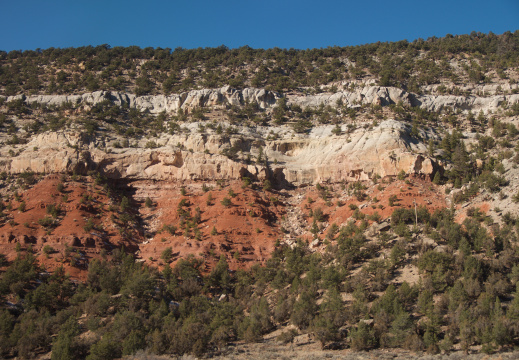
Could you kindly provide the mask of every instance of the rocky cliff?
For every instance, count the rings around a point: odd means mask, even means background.
[[[409,124],[395,120],[384,120],[377,122],[343,121],[339,133],[333,125],[318,125],[305,132],[296,132],[286,126],[236,125],[234,133],[226,134],[204,127],[204,122],[193,121],[183,124],[183,130],[172,135],[158,134],[154,140],[158,146],[146,147],[148,136],[123,149],[110,146],[121,138],[107,131],[102,137],[88,136],[73,127],[55,132],[46,132],[30,137],[26,144],[6,147],[0,150],[0,170],[10,173],[19,173],[30,170],[39,173],[56,173],[77,171],[98,170],[113,179],[190,180],[235,179],[247,176],[258,179],[272,179],[280,185],[294,185],[367,179],[375,175],[395,175],[400,172],[425,174],[431,176],[439,166],[428,154],[425,143],[430,139],[437,140],[439,135],[426,126],[412,136]],[[343,91],[310,95],[299,93],[280,94],[269,90],[248,88],[237,90],[227,86],[217,89],[196,90],[176,95],[138,96],[123,92],[101,91],[79,95],[20,95],[3,99],[8,103],[19,100],[26,104],[37,103],[51,108],[69,104],[79,112],[101,103],[115,104],[123,108],[135,108],[150,114],[175,114],[180,109],[190,111],[196,108],[213,110],[253,103],[268,114],[272,113],[279,100],[284,97],[289,108],[297,105],[301,108],[364,108],[374,105],[386,106],[397,103],[408,109],[417,108],[438,114],[448,111],[494,114],[519,101],[519,94],[513,94],[493,85],[485,88],[466,89],[467,96],[439,95],[434,87],[427,90],[430,94],[417,95],[398,88],[377,86],[369,83],[343,83]],[[224,117],[216,120],[225,126],[231,126]],[[261,151],[263,159],[256,159]]]
[[[229,105],[241,106],[246,102],[256,102],[262,110],[276,105],[278,99],[286,97],[288,104],[296,104],[302,107],[317,107],[321,105],[335,107],[340,101],[347,107],[355,107],[363,105],[379,105],[402,104],[406,106],[415,106],[431,112],[441,111],[448,107],[465,111],[480,112],[496,111],[504,103],[514,104],[519,101],[519,94],[498,94],[495,86],[481,91],[485,96],[468,95],[463,96],[432,94],[417,95],[398,88],[376,86],[369,83],[360,85],[345,83],[343,87],[352,90],[346,90],[333,93],[324,93],[313,95],[291,94],[283,95],[279,93],[263,89],[247,88],[239,90],[227,86],[217,89],[210,89],[194,90],[179,94],[167,95],[152,95],[138,96],[129,93],[113,91],[99,91],[77,95],[21,95],[5,97],[0,96],[6,102],[21,100],[28,104],[36,103],[48,106],[59,106],[68,103],[74,106],[87,105],[95,105],[104,101],[109,101],[117,105],[130,107],[156,114],[163,112],[173,113],[181,109],[188,111],[198,107],[215,107]]]
[[[140,109],[142,111],[148,111],[153,114],[157,114],[164,111],[169,112],[175,112],[180,108],[189,110],[198,107],[206,107],[224,105],[240,105],[246,102],[255,102],[262,108],[270,107],[276,103],[277,99],[281,97],[280,94],[262,89],[247,88],[242,90],[237,90],[226,86],[218,89],[209,89],[195,90],[188,92],[168,96],[164,95],[154,95],[138,96],[129,93],[112,91],[99,91],[77,95],[21,95],[6,97],[1,97],[8,102],[18,100],[22,100],[28,104],[36,103],[48,106],[59,106],[68,103],[74,106],[83,105],[95,105],[104,101],[110,101],[117,105]]]
[[[366,180],[376,174],[380,176],[395,175],[401,171],[432,175],[436,164],[426,155],[427,150],[423,142],[410,136],[410,126],[394,120],[387,120],[372,128],[359,128],[350,132],[344,125],[344,134],[334,135],[332,125],[316,127],[309,133],[295,137],[285,132],[283,127],[271,127],[243,128],[238,131],[239,135],[222,135],[210,130],[203,134],[197,133],[198,122],[189,124],[190,134],[163,135],[156,141],[161,145],[153,149],[145,148],[145,143],[139,143],[137,147],[118,149],[103,146],[84,135],[68,130],[37,135],[28,143],[20,148],[17,156],[10,156],[5,148],[0,157],[0,171],[15,173],[30,171],[38,173],[70,173],[97,170],[112,179],[151,180],[197,180],[236,179],[247,176],[260,180],[269,178],[281,186],[311,184],[318,182],[332,182]],[[234,157],[223,156],[225,149],[233,148],[242,153],[253,154],[257,161],[252,161],[238,154]],[[421,138],[425,140],[436,135],[432,132],[422,131]],[[267,134],[273,134],[281,134],[279,139],[267,141]],[[264,155],[263,160],[258,160],[260,150]]]

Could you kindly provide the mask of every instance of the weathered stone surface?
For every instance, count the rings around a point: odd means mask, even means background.
[[[260,107],[264,109],[274,106],[276,102],[283,95],[263,89],[247,88],[240,90],[234,89],[228,86],[222,88],[194,90],[180,94],[164,95],[150,95],[138,96],[128,93],[113,91],[99,91],[77,95],[19,95],[7,97],[0,97],[8,101],[22,100],[29,104],[35,102],[51,106],[57,106],[67,103],[75,105],[94,105],[103,101],[108,100],[118,105],[125,105],[155,114],[165,111],[170,113],[175,112],[180,108],[188,111],[196,107],[207,106],[242,105],[246,101],[258,103]],[[351,90],[313,95],[286,94],[288,104],[297,104],[303,107],[317,107],[321,105],[328,105],[335,106],[339,100],[347,107],[355,107],[363,105],[387,105],[401,103],[405,106],[418,106],[428,111],[439,111],[447,107],[476,112],[482,111],[486,113],[497,110],[501,104],[505,102],[512,104],[519,101],[519,94],[503,95],[491,95],[482,97],[472,96],[436,95],[419,95],[407,92],[399,88],[375,86],[371,84],[366,84]]]
[[[233,89],[227,86],[217,89],[210,89],[194,90],[180,94],[167,95],[150,95],[138,96],[128,93],[113,91],[99,91],[77,95],[34,95],[28,96],[22,95],[12,96],[5,98],[8,102],[18,100],[22,100],[29,104],[34,102],[50,106],[60,106],[66,103],[74,105],[94,105],[104,101],[108,100],[119,106],[126,105],[133,108],[137,108],[142,111],[146,110],[153,114],[157,114],[163,111],[170,112],[175,112],[180,108],[189,110],[196,107],[224,105],[228,104],[233,105],[242,105],[245,101],[256,102],[262,108],[266,108],[275,104],[281,95],[277,93],[263,89],[247,88],[240,90]]]
[[[401,102],[405,105],[410,106],[411,102],[410,95],[406,92],[400,89],[391,87],[369,86],[365,86],[352,91],[346,91],[334,93],[327,93],[315,95],[303,96],[296,96],[288,97],[288,104],[297,104],[303,107],[316,107],[322,104],[325,105],[335,106],[338,100],[341,100],[345,106],[350,107],[358,106],[363,104],[384,105],[397,104],[395,103]]]
[[[375,236],[376,235],[380,232],[382,232],[386,231],[390,229],[390,222],[387,220],[380,223],[375,222],[370,226],[368,230],[368,234],[371,236]]]
[[[0,156],[0,171],[19,173],[30,170],[39,173],[85,172],[90,169],[100,171],[111,178],[162,180],[198,180],[235,179],[248,176],[260,181],[269,178],[280,184],[302,185],[323,182],[366,180],[376,174],[381,176],[396,175],[403,170],[407,173],[419,173],[431,176],[435,170],[435,163],[426,156],[426,147],[409,136],[410,126],[397,121],[387,120],[372,129],[360,128],[348,134],[337,136],[331,133],[333,126],[322,126],[314,128],[310,133],[293,138],[288,136],[275,140],[261,140],[273,128],[256,129],[256,133],[247,132],[244,128],[240,135],[202,134],[198,133],[164,136],[158,140],[160,147],[153,149],[139,148],[113,149],[107,152],[77,132],[67,130],[54,133],[46,133],[35,136],[18,156]],[[269,161],[269,167],[264,162],[253,164],[220,155],[229,146],[238,147],[245,152],[256,153],[260,145]],[[424,139],[432,135],[423,133]],[[273,129],[282,132],[282,128]]]
[[[409,129],[402,123],[392,120],[387,120],[371,130],[359,129],[350,134],[338,136],[325,136],[326,132],[318,136],[294,140],[294,143],[275,144],[282,154],[279,159],[286,165],[283,172],[287,181],[291,183],[301,184],[319,182],[333,182],[343,180],[353,181],[358,180],[367,180],[376,174],[382,176],[389,176],[396,175],[403,170],[407,173],[421,173],[427,175],[432,175],[432,161],[424,156],[419,154],[425,154],[426,150],[424,144],[413,142],[409,134]],[[269,157],[276,157],[276,154],[266,152]]]

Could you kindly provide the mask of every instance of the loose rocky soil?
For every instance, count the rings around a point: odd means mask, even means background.
[[[0,227],[0,252],[6,254],[10,261],[16,256],[16,247],[32,248],[48,272],[62,265],[73,278],[83,280],[90,259],[108,256],[113,249],[122,247],[133,252],[145,262],[161,269],[167,264],[160,256],[168,248],[172,249],[171,267],[180,259],[191,255],[204,260],[204,272],[209,271],[222,255],[226,257],[231,269],[248,268],[255,264],[262,264],[269,258],[277,243],[285,242],[292,245],[298,237],[308,241],[313,251],[324,251],[326,247],[325,235],[331,223],[342,227],[351,221],[361,222],[353,218],[355,205],[371,225],[374,221],[373,214],[378,213],[377,223],[389,218],[396,206],[411,208],[424,205],[431,211],[447,206],[443,189],[420,177],[410,177],[404,181],[389,177],[374,183],[364,182],[364,199],[356,198],[348,183],[327,186],[325,196],[313,186],[279,191],[264,191],[254,184],[247,186],[237,181],[225,183],[190,183],[185,185],[185,195],[181,195],[182,183],[139,181],[109,188],[86,176],[74,181],[68,176],[48,175],[24,191],[21,187],[16,192],[18,196],[11,194],[6,220]],[[126,211],[136,220],[122,232],[120,202],[123,195],[130,199],[130,209]],[[198,236],[193,229],[186,232],[181,225],[182,221],[194,216],[199,209]],[[316,237],[310,233],[313,220],[309,213],[320,209],[323,214]],[[54,205],[60,209],[55,219],[47,210],[48,205]],[[52,219],[53,225],[45,226],[38,223],[45,218]],[[227,207],[221,204],[225,197],[232,203]],[[393,206],[389,206],[390,196],[397,196]],[[147,197],[153,202],[151,207],[144,206]],[[178,209],[181,202],[186,213],[181,215]],[[165,226],[176,226],[175,232],[169,232]],[[409,269],[408,279],[412,283],[413,269]],[[25,211],[19,211],[20,204],[25,201]],[[58,184],[62,182],[65,188],[59,193]]]

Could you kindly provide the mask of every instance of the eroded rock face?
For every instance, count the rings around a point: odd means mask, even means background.
[[[241,105],[247,102],[256,102],[262,108],[266,108],[274,105],[281,95],[277,93],[263,89],[247,88],[240,90],[233,89],[227,86],[217,89],[206,89],[189,91],[181,94],[165,95],[152,95],[138,96],[124,92],[108,91],[99,91],[77,95],[34,95],[28,96],[22,95],[12,96],[5,98],[8,102],[18,100],[22,100],[29,104],[34,102],[50,106],[60,106],[67,103],[74,105],[95,105],[104,101],[110,101],[119,106],[128,106],[132,108],[137,108],[143,111],[148,111],[153,114],[158,114],[164,111],[172,113],[177,112],[180,108],[189,110],[194,108],[203,106],[212,107],[222,105]]]
[[[411,106],[412,102],[412,96],[408,93],[400,89],[392,87],[368,86],[364,86],[352,91],[345,91],[334,93],[325,93],[316,95],[298,96],[292,96],[288,97],[288,104],[297,104],[303,107],[317,107],[321,105],[325,105],[336,106],[337,102],[341,100],[345,107],[353,107],[365,104],[371,105],[387,105],[401,103],[407,106]]]
[[[260,108],[266,109],[275,105],[278,99],[283,96],[279,93],[263,89],[249,88],[239,90],[226,86],[218,89],[208,89],[194,90],[180,94],[164,95],[152,95],[138,96],[129,93],[112,91],[99,91],[77,95],[41,95],[0,97],[8,101],[22,100],[29,104],[35,102],[49,106],[57,106],[69,103],[76,105],[94,105],[107,100],[121,106],[127,106],[156,114],[165,111],[169,113],[177,112],[180,108],[188,111],[197,107],[213,107],[229,105],[242,105],[246,102],[256,102]],[[519,94],[485,96],[487,97],[443,95],[418,95],[393,87],[384,87],[368,84],[351,90],[313,95],[299,95],[289,94],[285,96],[288,104],[296,104],[302,107],[317,107],[321,105],[335,106],[339,100],[347,107],[354,107],[364,105],[379,105],[383,106],[400,103],[406,106],[417,106],[429,111],[439,111],[447,107],[476,112],[482,111],[486,113],[497,110],[501,104],[505,102],[512,104],[519,102]]]
[[[78,150],[79,146],[82,142],[80,133],[71,131],[55,133],[49,132],[34,137],[27,145],[22,153],[18,156],[6,158],[0,156],[0,168],[9,173],[20,173],[26,171],[32,171],[38,173],[46,173],[71,172],[86,166],[86,158],[81,156],[81,154]]]
[[[411,138],[409,125],[393,120],[388,120],[371,129],[360,128],[350,133],[343,127],[343,135],[332,135],[333,126],[316,126],[307,134],[294,134],[288,127],[238,128],[238,135],[218,135],[212,129],[200,134],[196,123],[184,124],[191,130],[190,134],[163,135],[158,139],[159,147],[154,149],[145,148],[143,141],[136,148],[110,149],[108,141],[91,139],[77,131],[72,130],[36,135],[16,156],[8,155],[6,149],[0,149],[0,171],[19,173],[26,171],[41,173],[83,172],[97,170],[114,179],[146,180],[198,180],[237,179],[247,176],[260,180],[269,178],[279,185],[299,185],[327,182],[366,180],[375,176],[396,175],[400,172],[425,174],[431,177],[439,166],[428,157],[424,142]],[[239,91],[226,86],[219,89],[202,89],[171,96],[159,95],[140,96],[119,92],[101,91],[79,95],[43,95],[10,97],[6,101],[22,100],[28,103],[36,102],[48,105],[61,105],[65,103],[90,106],[105,101],[136,108],[156,114],[165,111],[171,113],[183,108],[188,110],[202,106],[215,108],[228,105],[242,105],[247,102],[257,102],[262,109],[274,106],[281,95],[271,91],[247,88]],[[340,103],[352,108],[363,104],[384,105],[401,103],[405,106],[420,106],[433,112],[446,107],[477,110],[492,111],[505,101],[512,103],[519,101],[519,95],[504,95],[481,98],[452,96],[414,95],[398,88],[376,86],[369,84],[333,94],[303,95],[286,95],[288,104],[296,104],[302,107],[334,106]],[[258,154],[260,146],[269,162],[252,163],[243,154]],[[223,156],[229,148],[240,151],[237,155]],[[426,140],[435,135],[424,131],[421,138]],[[277,140],[269,140],[271,132],[275,133]]]
[[[247,176],[260,180],[269,178],[280,185],[298,185],[328,182],[366,180],[375,176],[397,175],[402,170],[408,173],[419,173],[431,176],[436,168],[435,162],[427,157],[425,145],[409,136],[410,126],[394,120],[388,120],[371,129],[360,128],[352,132],[337,136],[332,134],[333,126],[322,126],[314,128],[309,134],[266,141],[266,133],[273,128],[257,129],[255,134],[244,131],[239,135],[201,134],[194,132],[190,135],[184,134],[165,136],[159,140],[161,146],[155,149],[139,148],[113,149],[107,153],[75,131],[67,131],[41,134],[33,138],[21,153],[14,157],[0,157],[0,171],[15,173],[30,171],[41,173],[85,172],[90,169],[99,171],[109,178],[139,180],[198,180],[237,179]],[[268,161],[252,164],[238,158],[231,159],[221,154],[230,145],[247,152],[256,152],[261,146]],[[433,135],[424,132],[421,137],[426,138]]]
[[[414,141],[409,135],[409,127],[397,121],[389,120],[370,130],[360,129],[350,134],[338,136],[324,136],[309,138],[293,146],[284,145],[283,148],[290,148],[281,159],[285,164],[284,172],[287,182],[298,184],[321,182],[335,182],[343,180],[351,181],[360,180],[367,180],[376,175],[382,176],[391,176],[396,175],[402,170],[408,173],[419,173],[431,176],[434,172],[433,161],[425,156],[426,148],[422,143]]]
[[[477,112],[482,111],[485,113],[494,112],[505,102],[512,104],[519,102],[519,94],[503,95],[494,95],[485,97],[469,96],[439,95],[419,95],[407,92],[401,89],[392,87],[364,86],[352,91],[347,91],[306,96],[296,96],[288,97],[288,104],[297,104],[303,107],[305,106],[316,107],[323,105],[335,106],[339,100],[347,107],[353,107],[363,105],[379,105],[383,106],[400,103],[405,106],[416,106],[431,112],[437,112],[443,110],[448,107],[465,111]]]
[[[432,112],[435,111],[437,112],[443,110],[448,107],[455,109],[461,109],[467,111],[477,112],[482,111],[485,113],[494,112],[498,109],[500,105],[506,102],[513,104],[519,102],[519,94],[514,94],[510,95],[498,95],[487,97],[464,96],[442,95],[435,96],[431,95],[416,96],[413,105],[418,106]]]

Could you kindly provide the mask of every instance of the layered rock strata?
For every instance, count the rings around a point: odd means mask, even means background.
[[[29,104],[34,102],[48,106],[59,106],[69,103],[75,106],[84,105],[94,105],[104,101],[109,101],[117,105],[135,108],[155,114],[162,112],[175,113],[178,109],[189,110],[198,107],[214,107],[230,105],[242,105],[247,102],[256,102],[260,108],[265,109],[275,106],[277,100],[284,96],[279,93],[263,89],[247,88],[239,90],[227,86],[217,89],[210,89],[194,90],[179,94],[167,95],[152,95],[138,96],[129,93],[112,91],[99,91],[77,95],[20,95],[0,98],[8,102],[17,100],[21,100]],[[519,102],[519,94],[482,96],[428,95],[419,95],[407,92],[398,88],[367,85],[356,87],[352,90],[312,95],[286,94],[287,103],[300,105],[302,107],[317,107],[323,105],[335,106],[340,103],[347,107],[355,107],[363,105],[387,105],[400,103],[406,106],[417,106],[428,111],[440,111],[448,107],[475,112],[483,111],[485,113],[496,111],[503,104],[513,104]]]
[[[89,170],[98,170],[109,178],[135,180],[172,180],[176,181],[193,180],[236,179],[247,176],[260,180],[268,178],[280,185],[301,185],[319,182],[331,182],[365,180],[374,176],[396,175],[403,170],[407,173],[419,173],[431,176],[436,168],[435,162],[426,156],[427,150],[422,141],[410,137],[410,127],[402,122],[387,120],[372,128],[360,128],[349,133],[345,125],[343,135],[332,135],[333,126],[320,126],[313,129],[309,134],[292,137],[283,127],[247,128],[239,129],[240,135],[219,135],[211,130],[203,134],[196,132],[197,123],[187,124],[192,128],[191,134],[164,135],[158,140],[159,148],[150,149],[143,147],[104,150],[109,145],[96,143],[80,133],[69,130],[38,135],[20,149],[20,153],[14,157],[5,153],[5,148],[0,154],[0,171],[15,173],[30,171],[41,173],[85,172]],[[223,155],[230,148],[234,148],[238,155],[229,157]],[[280,134],[278,140],[266,140],[272,132]],[[427,139],[435,134],[422,131],[421,139]],[[254,163],[245,157],[247,153],[253,155]]]

